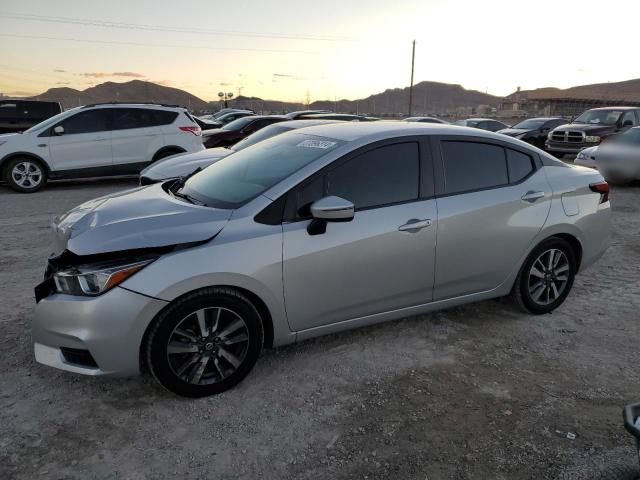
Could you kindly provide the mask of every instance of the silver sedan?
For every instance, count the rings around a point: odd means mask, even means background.
[[[576,274],[595,263],[608,246],[610,217],[609,188],[596,170],[567,165],[519,140],[471,128],[399,122],[325,124],[293,131],[263,141],[223,159],[185,181],[166,182],[106,196],[78,206],[55,222],[55,240],[44,281],[36,287],[37,308],[32,330],[36,361],[56,368],[91,375],[130,375],[148,369],[158,382],[174,393],[194,397],[220,393],[241,381],[252,370],[261,350],[326,334],[492,298],[510,296],[517,306],[532,314],[545,314],[559,307],[569,295]]]

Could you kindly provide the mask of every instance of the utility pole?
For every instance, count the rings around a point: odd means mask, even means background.
[[[409,116],[413,115],[412,114],[413,89],[414,75],[415,52],[415,40],[413,40],[412,47],[412,54],[411,73],[411,77],[409,95]]]

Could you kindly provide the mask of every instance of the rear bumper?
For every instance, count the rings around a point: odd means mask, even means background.
[[[118,286],[105,294],[97,297],[81,297],[58,294],[51,295],[37,303],[33,325],[34,354],[37,362],[62,370],[89,375],[132,376],[140,373],[140,348],[144,332],[151,321],[167,302],[135,293]],[[61,348],[72,349],[86,352],[85,356],[92,359],[96,362],[77,363],[73,359],[83,357],[64,355]]]

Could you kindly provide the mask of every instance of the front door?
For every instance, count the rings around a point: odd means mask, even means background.
[[[39,139],[45,142],[48,138],[48,145],[52,169],[58,174],[79,177],[109,175],[113,174],[112,167],[111,135],[109,124],[108,109],[92,109],[81,111],[53,126],[49,132],[50,137]],[[58,135],[52,132],[56,126],[61,126],[65,129],[62,134]]]
[[[296,218],[283,225],[283,270],[285,301],[288,319],[292,328],[297,331],[425,303],[431,302],[434,273],[434,262],[437,215],[435,201],[420,178],[421,162],[421,152],[427,154],[419,141],[399,141],[362,151],[338,161],[289,195],[287,202],[294,201]],[[326,195],[339,196],[354,203],[356,211],[353,221],[341,223],[328,223],[325,234],[309,235],[308,204]]]
[[[545,223],[550,207],[552,193],[544,172],[539,168],[539,162],[529,154],[514,147],[471,138],[451,137],[440,142],[440,152],[441,161],[437,167],[443,171],[439,177],[443,179],[437,202],[439,220],[438,229],[434,301],[491,290],[502,284],[513,270]]]

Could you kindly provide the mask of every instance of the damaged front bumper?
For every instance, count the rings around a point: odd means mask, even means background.
[[[33,325],[33,338],[36,361],[45,365],[72,372],[91,375],[132,376],[140,373],[140,350],[145,331],[152,320],[167,304],[165,301],[139,294],[121,287],[116,287],[106,293],[96,297],[85,297],[53,293],[37,303]]]

